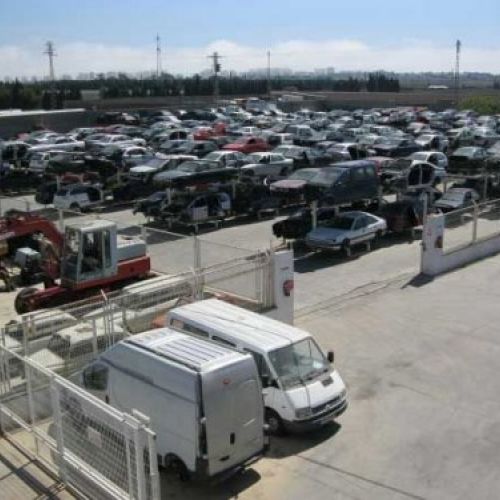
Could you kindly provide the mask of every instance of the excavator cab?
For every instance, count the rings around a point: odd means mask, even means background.
[[[87,222],[68,224],[65,231],[61,271],[61,284],[68,288],[78,288],[81,284],[108,278],[117,275],[117,240],[116,223],[108,221],[95,220]]]

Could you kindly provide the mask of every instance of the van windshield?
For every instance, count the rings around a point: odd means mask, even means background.
[[[313,379],[319,375],[329,371],[329,365],[322,352],[312,338],[308,338],[298,342],[270,352],[269,359],[277,375],[285,389],[304,383]]]

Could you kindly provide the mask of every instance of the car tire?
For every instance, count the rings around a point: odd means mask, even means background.
[[[350,256],[351,248],[351,242],[349,239],[345,239],[342,243],[342,249],[347,256]]]
[[[80,213],[82,211],[80,205],[77,203],[72,203],[69,208],[72,211]]]
[[[38,292],[38,288],[30,287],[22,290],[18,293],[15,299],[14,303],[14,307],[18,315],[19,314],[24,314],[31,311],[31,310],[27,302],[28,298]]]
[[[285,430],[283,421],[281,417],[273,410],[269,408],[265,408],[265,421],[268,427],[269,433],[272,435],[278,436],[283,435]]]

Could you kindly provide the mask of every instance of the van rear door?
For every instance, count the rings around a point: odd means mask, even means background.
[[[257,380],[257,375],[253,361],[250,358],[248,362],[219,370],[215,373],[210,373],[202,375],[204,408],[206,420],[206,429],[208,464],[208,472],[210,476],[235,467],[244,462],[249,458],[262,452],[264,444],[263,427],[263,407],[261,387]]]

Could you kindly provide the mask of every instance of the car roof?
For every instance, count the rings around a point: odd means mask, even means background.
[[[308,333],[295,327],[258,314],[217,299],[208,299],[181,306],[170,311],[169,316],[174,319],[189,319],[200,326],[225,332],[232,336],[237,328],[237,338],[243,343],[259,348],[266,345],[266,350],[272,350],[286,346],[309,337]]]
[[[143,351],[148,352],[156,356],[186,365],[200,372],[210,370],[217,366],[230,364],[242,357],[242,353],[226,347],[214,342],[199,338],[168,328],[161,328],[136,335],[123,341],[123,345],[131,346]]]

